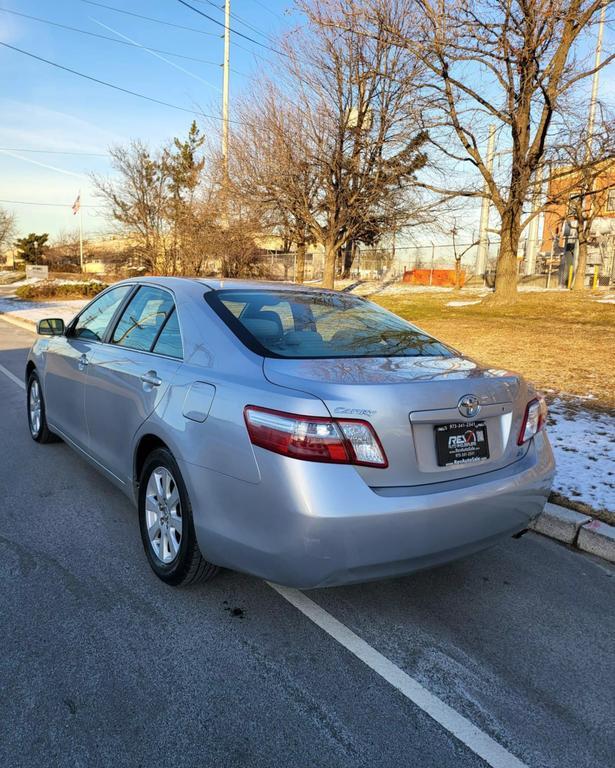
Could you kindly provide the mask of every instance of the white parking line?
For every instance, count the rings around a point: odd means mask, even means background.
[[[0,372],[4,373],[8,378],[23,389],[25,390],[25,385],[24,381],[23,381],[2,365],[0,363]]]
[[[527,766],[489,736],[407,674],[342,623],[301,592],[297,590],[270,583],[270,586],[308,618],[389,683],[477,755],[494,768],[527,768]]]

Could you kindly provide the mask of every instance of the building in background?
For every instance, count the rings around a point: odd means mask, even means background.
[[[565,284],[571,265],[576,271],[578,250],[577,224],[571,202],[579,194],[575,184],[581,173],[572,170],[566,174],[566,168],[560,168],[556,178],[550,180],[547,191],[548,207],[545,212],[540,254],[544,263],[559,273],[560,284]],[[586,208],[593,219],[588,244],[588,254],[586,272],[586,279],[590,281],[597,266],[601,284],[608,285],[615,281],[615,163],[607,162],[595,177],[593,194],[587,196]]]

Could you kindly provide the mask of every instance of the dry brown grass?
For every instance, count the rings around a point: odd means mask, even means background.
[[[414,292],[410,289],[402,294],[375,294],[371,299],[415,323],[432,334],[472,357],[496,367],[506,368],[520,372],[541,390],[565,396],[593,397],[587,404],[610,409],[615,408],[615,304],[600,303],[589,293],[580,295],[570,292],[522,292],[514,305],[498,306],[489,298],[471,306],[451,307],[446,304],[453,300],[471,300],[479,297],[462,291],[438,294]]]

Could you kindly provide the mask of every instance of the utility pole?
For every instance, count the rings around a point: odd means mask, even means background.
[[[601,61],[601,54],[607,1],[603,0],[599,24],[597,43],[594,67],[595,71],[593,77],[588,123],[588,142],[587,151],[589,155],[593,138],[599,81],[599,69]]]
[[[79,196],[78,194],[79,204],[79,246],[80,252],[80,270],[83,274],[84,263],[83,265],[83,235],[82,212],[82,208],[80,198],[81,193],[79,189]]]
[[[590,100],[587,128],[587,137],[585,149],[585,159],[586,163],[590,163],[592,159],[592,148],[595,126],[595,120],[599,83],[599,69],[601,62],[601,55],[605,20],[607,0],[603,0],[601,7],[594,65],[594,72],[592,80],[592,88]],[[578,232],[578,224],[577,226],[577,239],[575,243],[574,260],[575,288],[582,288],[584,284],[585,274],[577,274],[579,249]],[[596,179],[594,174],[587,192],[589,197],[589,207],[590,209],[594,206],[593,193]],[[585,210],[586,201],[583,198],[580,203]]]
[[[542,165],[536,171],[534,182],[535,186],[532,198],[532,211],[533,217],[529,223],[525,259],[525,276],[534,274],[536,267],[536,257],[538,250],[538,243],[539,223],[540,215],[536,212],[540,211],[543,173]]]
[[[477,275],[484,276],[486,271],[488,251],[488,232],[490,207],[489,188],[485,180],[483,187],[483,195],[481,209],[479,236],[475,269]],[[495,138],[496,126],[492,123],[489,128],[486,163],[487,171],[492,174],[495,146]]]
[[[225,14],[224,47],[223,82],[222,139],[222,152],[223,164],[224,184],[226,189],[228,178],[228,155],[229,133],[229,84],[230,46],[230,0],[225,0]]]

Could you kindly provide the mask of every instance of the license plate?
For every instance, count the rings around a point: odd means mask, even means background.
[[[441,425],[434,427],[438,465],[443,466],[462,464],[480,461],[489,458],[489,451],[486,426],[484,421]]]

